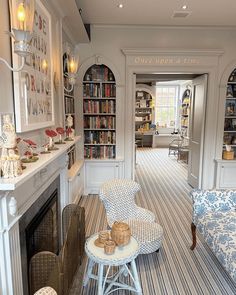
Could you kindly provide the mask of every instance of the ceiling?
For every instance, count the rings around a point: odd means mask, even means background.
[[[236,26],[236,0],[163,0],[75,0],[78,8],[81,9],[81,15],[84,23],[90,24],[109,25],[137,25],[172,26]],[[173,17],[174,12],[184,12],[189,12],[188,17]],[[120,2],[125,6],[121,9],[117,7]],[[185,3],[187,5],[187,9],[183,11],[182,7]]]

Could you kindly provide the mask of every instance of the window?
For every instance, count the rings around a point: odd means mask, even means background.
[[[162,127],[173,127],[173,128],[177,126],[177,120],[178,116],[177,111],[177,106],[178,98],[179,86],[171,85],[165,85],[159,86],[160,85],[156,86],[156,91],[155,112],[155,120],[158,125]]]

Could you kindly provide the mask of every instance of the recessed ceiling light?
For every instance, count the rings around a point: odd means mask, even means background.
[[[184,10],[188,9],[187,8],[187,5],[183,5],[182,8]]]
[[[121,3],[116,7],[121,8],[123,8],[125,6]]]

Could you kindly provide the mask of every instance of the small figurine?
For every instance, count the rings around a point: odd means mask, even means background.
[[[43,154],[47,154],[51,153],[49,150],[49,143],[47,143],[43,145],[44,150],[39,153]]]
[[[61,127],[57,127],[56,130],[59,135],[59,141],[55,142],[55,144],[64,144],[66,143],[62,140],[62,136],[65,132],[65,130]]]
[[[0,160],[0,166],[1,172],[4,178],[13,178],[18,176],[22,174],[22,169],[21,164],[20,157],[17,153],[16,147],[17,143],[17,139],[15,131],[15,128],[12,122],[11,117],[9,114],[5,114],[7,115],[3,115],[3,131],[1,136],[0,137],[0,146],[2,149]]]
[[[74,129],[72,128],[73,124],[73,118],[70,113],[67,117],[66,122],[67,120],[67,126],[66,133],[67,137],[64,139],[67,141],[73,141],[74,139]]]
[[[34,152],[34,148],[35,150],[37,147],[36,143],[29,139],[23,139],[22,142],[26,144],[27,144],[27,148],[25,152],[24,153],[24,158],[21,159],[22,163],[30,163],[35,162],[40,158],[36,157],[39,155],[38,154]]]
[[[49,141],[48,150],[58,150],[58,148],[54,146],[54,140],[53,138],[57,136],[57,134],[54,130],[46,129],[45,132],[48,137],[49,137]]]
[[[24,142],[28,145],[28,149],[29,149],[33,156],[37,156],[38,154],[33,151],[33,150],[37,148],[37,147],[36,143],[29,139],[23,139]]]

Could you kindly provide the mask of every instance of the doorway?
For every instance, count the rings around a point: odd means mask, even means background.
[[[134,133],[135,153],[135,167],[137,163],[136,153],[139,147],[166,148],[166,153],[162,154],[170,157],[174,156],[177,162],[185,162],[188,171],[187,176],[187,182],[194,188],[200,188],[202,185],[202,163],[203,157],[204,135],[205,109],[206,104],[207,82],[207,74],[160,73],[158,74],[139,74],[135,75],[136,81],[134,114],[135,112],[135,129]]]

